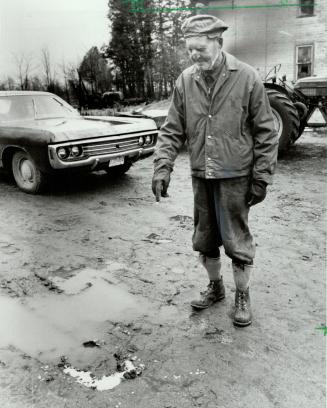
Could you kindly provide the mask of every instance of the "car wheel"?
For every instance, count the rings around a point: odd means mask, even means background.
[[[34,161],[28,153],[21,151],[14,153],[12,160],[12,170],[14,178],[18,187],[23,191],[27,193],[34,194],[38,193],[41,190],[45,183],[45,176],[36,165]]]
[[[125,164],[117,166],[106,168],[106,170],[107,174],[114,177],[118,177],[123,175],[124,174],[129,170],[132,165],[132,163],[125,163]]]

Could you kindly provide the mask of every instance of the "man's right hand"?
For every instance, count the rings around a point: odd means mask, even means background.
[[[266,183],[262,181],[253,181],[248,195],[248,206],[250,207],[255,205],[261,202],[265,199],[266,195],[266,191],[267,183]]]
[[[160,197],[167,197],[169,196],[167,192],[170,180],[170,171],[166,169],[162,168],[160,170],[156,171],[155,172],[153,176],[152,183],[152,191],[156,198],[156,202],[160,202]]]

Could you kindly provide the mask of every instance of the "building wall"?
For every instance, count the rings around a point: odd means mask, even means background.
[[[315,0],[315,17],[297,18],[296,25],[296,35],[295,44],[297,45],[304,44],[305,42],[314,44],[314,64],[313,71],[314,75],[322,76],[321,75],[327,76],[327,0]]]
[[[288,0],[289,7],[273,7],[279,4],[288,2],[285,0],[217,0],[207,3],[208,9],[203,12],[215,15],[223,20],[229,25],[229,29],[224,33],[224,49],[258,69],[263,79],[275,64],[282,64],[279,75],[285,74],[290,81],[296,79],[296,45],[314,44],[313,75],[327,76],[327,0],[315,0],[315,7],[314,16],[308,17],[299,17],[299,0]]]

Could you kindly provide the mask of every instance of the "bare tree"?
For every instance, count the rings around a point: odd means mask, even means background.
[[[17,66],[17,72],[20,89],[25,90],[29,89],[30,85],[30,79],[31,73],[33,70],[32,62],[33,60],[32,54],[27,55],[23,54],[20,55],[14,54],[14,59]]]
[[[39,76],[35,75],[30,78],[30,84],[29,89],[35,91],[40,91],[44,90],[44,87],[41,80],[40,80]]]
[[[41,63],[42,65],[44,78],[45,88],[50,91],[53,87],[55,80],[55,71],[53,67],[51,66],[51,62],[50,53],[48,47],[43,47],[41,50]]]
[[[7,76],[7,86],[8,88],[6,89],[10,90],[14,90],[15,88],[15,82],[13,78],[9,76]]]
[[[81,64],[79,63],[76,65],[69,63],[67,64],[64,60],[60,66],[63,75],[64,81],[64,89],[65,99],[69,102],[75,102],[74,99],[75,91],[78,86],[79,82],[78,75],[78,66]]]
[[[5,80],[0,81],[0,90],[14,90],[15,88],[15,82],[12,77],[8,76],[7,77]]]

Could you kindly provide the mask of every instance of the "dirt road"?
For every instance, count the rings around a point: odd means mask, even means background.
[[[188,301],[206,286],[206,277],[191,249],[192,221],[192,195],[187,154],[183,152],[178,159],[170,188],[170,197],[159,204],[154,203],[150,187],[152,172],[152,158],[138,163],[121,179],[112,180],[104,173],[89,174],[82,180],[71,178],[57,181],[50,192],[42,196],[31,196],[20,192],[6,176],[0,175],[1,200],[0,265],[0,407],[5,408],[115,408],[188,408],[192,407],[221,408],[319,408],[325,405],[325,336],[320,327],[325,325],[325,254],[326,164],[327,136],[322,134],[306,133],[287,157],[280,161],[275,181],[264,204],[253,208],[250,219],[257,246],[256,268],[252,285],[252,300],[255,319],[252,325],[243,329],[234,328],[230,318],[234,294],[230,261],[223,259],[224,277],[227,288],[227,298],[212,309],[199,313],[192,313]],[[126,377],[138,375],[135,379],[125,379],[117,369],[118,364],[127,372]]]

